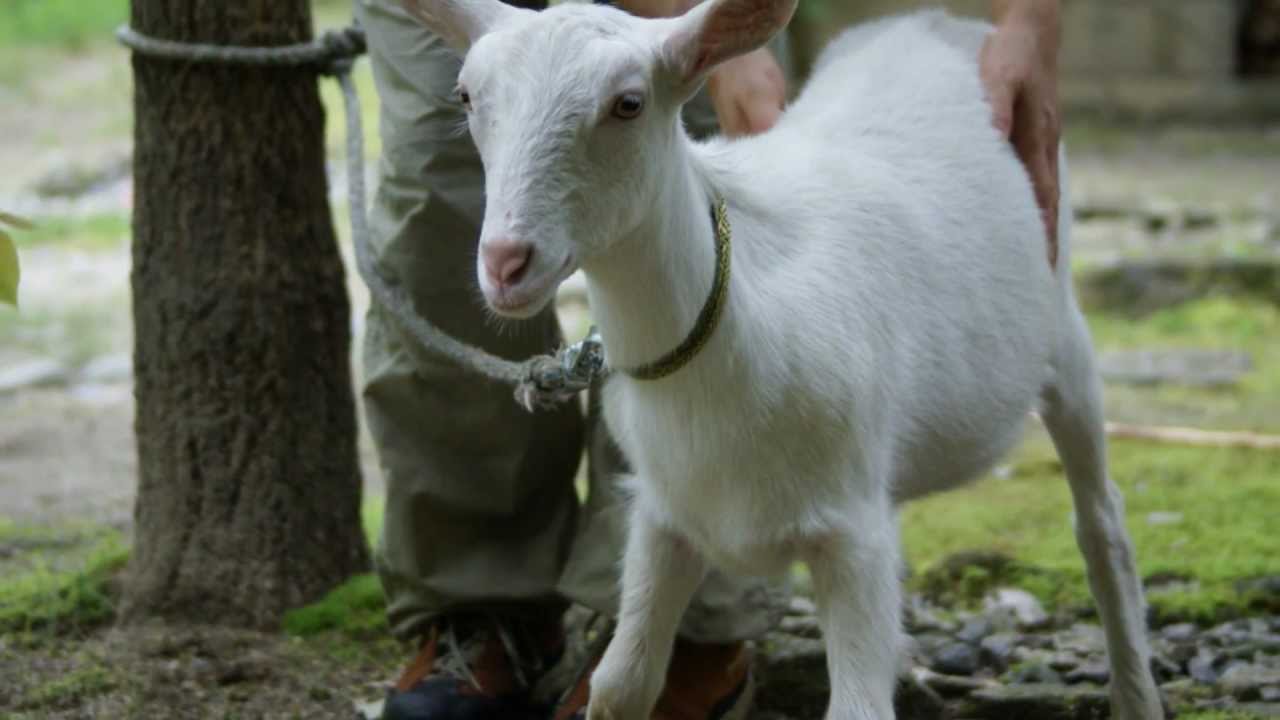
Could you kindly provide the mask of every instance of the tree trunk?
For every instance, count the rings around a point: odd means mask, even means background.
[[[313,600],[369,563],[358,513],[361,490],[349,362],[350,327],[344,275],[327,204],[322,117],[315,72],[305,69],[266,69],[172,62],[135,55],[135,195],[132,273],[139,470],[134,549],[124,592],[122,622],[154,617],[262,628],[276,628],[284,610]],[[220,44],[271,45],[304,41],[312,35],[309,0],[132,0],[131,23],[139,32],[159,38]]]

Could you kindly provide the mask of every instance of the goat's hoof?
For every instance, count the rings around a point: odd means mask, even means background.
[[[586,716],[586,720],[616,720],[619,716],[609,708],[600,703],[592,701],[588,706]]]

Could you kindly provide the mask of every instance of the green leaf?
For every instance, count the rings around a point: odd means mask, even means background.
[[[0,225],[8,225],[15,228],[23,230],[29,230],[34,229],[34,225],[28,220],[16,215],[0,211]]]
[[[17,252],[12,240],[7,233],[0,231],[0,303],[6,303],[17,307],[17,291],[20,274]]]

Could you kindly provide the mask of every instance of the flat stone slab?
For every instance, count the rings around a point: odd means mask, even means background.
[[[959,717],[987,720],[1090,720],[1110,717],[1107,692],[1095,686],[1083,685],[1067,686],[1051,684],[1029,684],[991,687],[974,691],[966,699]]]
[[[1280,261],[1266,258],[1213,258],[1207,259],[1150,258],[1123,260],[1098,267],[1085,269],[1076,276],[1081,302],[1088,309],[1108,310],[1135,316],[1141,316],[1191,300],[1217,294],[1238,297],[1250,297],[1280,305]]]
[[[1175,350],[1135,350],[1102,352],[1098,358],[1099,371],[1107,382],[1137,385],[1175,384],[1204,387],[1222,387],[1234,385],[1254,367],[1250,355],[1241,352],[1200,349],[1179,349]]]
[[[10,393],[24,388],[59,385],[65,384],[69,377],[69,370],[63,363],[50,358],[44,358],[20,363],[7,368],[0,368],[0,394]]]

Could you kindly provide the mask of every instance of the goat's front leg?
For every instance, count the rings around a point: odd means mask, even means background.
[[[893,509],[886,504],[879,512],[861,512],[849,530],[832,533],[814,542],[806,555],[812,578],[826,645],[831,691],[827,720],[892,720],[894,716],[893,698],[901,646],[900,614],[899,553]]]
[[[705,575],[705,563],[701,555],[684,540],[652,520],[639,506],[633,515],[624,558],[621,605],[616,632],[591,679],[591,690],[587,720],[648,720],[663,688],[678,625],[693,595]]]

